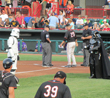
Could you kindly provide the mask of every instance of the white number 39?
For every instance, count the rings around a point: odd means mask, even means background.
[[[57,86],[52,87],[49,85],[47,85],[43,88],[47,89],[46,92],[45,94],[44,92],[44,96],[47,97],[51,96],[52,98],[57,96],[58,88]]]
[[[75,33],[73,32],[69,33],[71,34],[71,37],[75,37]]]

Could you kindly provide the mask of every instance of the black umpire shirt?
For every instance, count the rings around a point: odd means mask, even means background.
[[[56,80],[50,80],[52,81],[48,81],[42,84],[39,88],[35,96],[35,98],[71,98],[71,94],[69,88],[64,84]]]
[[[48,42],[49,43],[47,39],[47,37],[48,39],[50,35],[48,34],[50,33],[45,30],[44,29],[42,33],[41,31],[41,42]]]
[[[67,39],[67,42],[75,42],[76,38],[77,40],[75,32],[73,30],[69,30],[65,33],[64,40],[65,42]]]
[[[1,86],[0,84],[0,98],[10,98],[8,97],[9,95],[9,90],[8,92],[9,87],[12,87],[17,88],[16,82],[17,83],[14,75],[10,73],[5,73],[4,76],[3,81]]]
[[[87,29],[83,30],[82,36],[85,37],[92,36],[92,31],[89,29],[85,30]],[[82,41],[88,45],[90,40],[91,39],[86,39]]]

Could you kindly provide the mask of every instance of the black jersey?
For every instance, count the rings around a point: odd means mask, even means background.
[[[35,98],[71,98],[71,94],[69,88],[64,84],[56,80],[50,80],[52,81],[48,81],[42,84],[39,88],[35,96]]]
[[[41,31],[41,41],[44,42],[48,42],[49,43],[47,39],[48,37],[49,39],[49,32],[48,32],[45,30],[44,29],[42,33]]]
[[[76,35],[74,31],[73,30],[69,30],[65,33],[64,40],[67,40],[67,42],[75,42],[76,38]]]
[[[92,36],[92,31],[89,29],[85,30],[87,29],[83,30],[82,36],[85,37]],[[85,42],[87,44],[89,44],[90,39],[86,39],[82,41]]]
[[[3,74],[3,80],[0,86],[0,98],[9,98],[9,90],[8,92],[9,87],[12,87],[17,88],[17,84],[16,86],[18,80],[16,79],[18,78],[14,77],[16,76],[10,73],[6,73],[8,72],[4,73]]]

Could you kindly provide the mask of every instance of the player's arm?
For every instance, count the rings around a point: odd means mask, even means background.
[[[41,93],[42,89],[41,91],[42,86],[41,88],[42,85],[41,85],[38,90],[34,98],[41,98]]]
[[[49,34],[46,34],[46,39],[50,44],[51,42],[49,36]]]
[[[63,98],[72,98],[71,95],[69,88],[67,87],[64,94]]]
[[[9,87],[9,98],[15,98],[14,89],[14,87]]]
[[[68,33],[66,31],[64,38],[64,39],[60,45],[60,47],[64,44],[68,37]]]
[[[14,42],[14,41],[13,37],[9,37],[8,41],[7,42],[8,47],[8,51],[10,55],[11,59],[12,57],[14,61],[14,54],[12,50],[12,46]]]

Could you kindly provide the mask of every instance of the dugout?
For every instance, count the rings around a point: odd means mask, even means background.
[[[38,46],[40,50],[40,33],[43,31],[41,30],[24,29],[21,29],[20,32],[20,36],[19,40],[21,44],[22,44],[22,37],[24,41],[27,45],[27,48],[28,52],[34,52],[36,44],[36,41],[38,41]],[[57,53],[61,53],[62,50],[65,50],[63,49],[58,48],[58,45],[62,42],[64,35],[66,31],[67,30],[51,30],[49,31],[50,33],[50,38],[52,41],[51,45],[52,47],[52,52]],[[7,48],[7,40],[10,35],[11,29],[0,29],[0,49],[1,51],[5,51]],[[110,53],[110,44],[109,46],[110,42],[110,32],[102,31],[100,31],[100,33],[105,44],[105,46],[108,52]],[[81,38],[82,34],[82,30],[75,30],[77,37],[79,45],[76,49],[75,52],[75,53],[79,53],[82,49],[82,42]],[[20,49],[21,51],[22,49],[22,45],[21,45],[19,46],[21,46]]]

